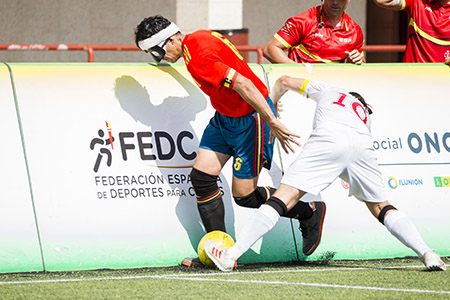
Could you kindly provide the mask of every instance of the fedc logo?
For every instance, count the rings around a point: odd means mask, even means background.
[[[94,176],[90,181],[94,186],[98,199],[178,199],[182,197],[194,197],[195,193],[191,185],[189,172],[197,155],[198,143],[195,136],[192,132],[184,130],[176,133],[163,131],[151,131],[133,132],[129,131],[121,132],[114,131],[112,125],[105,121],[106,127],[98,129],[96,136],[90,140],[89,147],[92,153],[92,161]],[[119,164],[129,160],[136,162],[128,166]],[[141,164],[145,168],[137,168],[136,163]],[[117,164],[117,168],[109,168]],[[218,177],[218,183],[223,182]],[[224,188],[219,184],[220,189]]]
[[[435,187],[450,187],[450,177],[434,177]]]
[[[105,132],[101,129],[98,130],[98,136],[100,136],[93,139],[92,138],[90,145],[90,149],[93,150],[97,146],[95,145],[100,145],[100,147],[94,167],[94,171],[97,172],[99,168],[101,162],[104,156],[105,156],[107,167],[111,166],[112,162],[112,154],[108,146],[109,145],[111,145],[111,150],[115,150],[113,145],[114,139],[112,136],[112,132],[111,125],[107,122],[105,121],[109,137],[105,138],[104,139]]]
[[[142,161],[167,161],[172,159],[177,154],[188,161],[193,161],[196,157],[197,153],[193,151],[189,153],[185,150],[185,139],[194,140],[194,135],[188,131],[181,131],[175,138],[169,133],[164,131],[146,132],[118,132],[118,141],[113,137],[111,124],[105,121],[108,136],[105,136],[105,130],[101,129],[98,130],[98,137],[93,138],[90,143],[90,149],[98,152],[93,169],[96,174],[99,170],[101,165],[105,163],[108,168],[113,164],[113,156],[112,151],[118,146],[123,161],[127,161],[130,152],[138,152]]]

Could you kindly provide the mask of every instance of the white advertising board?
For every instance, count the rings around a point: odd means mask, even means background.
[[[196,256],[197,243],[205,233],[198,215],[194,193],[188,178],[203,130],[214,113],[207,98],[193,82],[184,65],[167,66],[102,64],[70,65],[31,65],[13,65],[26,142],[29,148],[28,157],[36,207],[47,270],[129,267],[176,265],[186,256]],[[231,169],[225,169],[222,175],[220,185],[224,192],[227,229],[233,237],[239,225],[231,195]],[[292,242],[292,235],[288,230],[287,234],[272,234],[272,240],[289,239],[284,243],[266,243],[270,249],[285,251],[284,260],[295,259],[295,247],[287,249],[285,245]],[[262,66],[256,66],[254,70],[264,77]],[[267,259],[274,260],[273,252],[266,252]],[[250,209],[241,213],[247,215]]]
[[[450,111],[450,99],[444,89],[449,88],[450,74],[448,67],[438,64],[423,64],[371,65],[357,66],[348,64],[334,66],[314,65],[307,68],[303,66],[266,66],[271,87],[281,75],[286,75],[316,80],[325,84],[338,86],[360,93],[373,108],[372,123],[372,133],[389,201],[399,209],[407,213],[412,219],[428,245],[443,255],[450,255],[450,233],[443,228],[450,228],[450,220],[447,215],[450,210],[450,125],[448,118]],[[415,255],[415,253],[398,242],[370,213],[365,206],[353,197],[348,198],[348,185],[339,179],[321,194],[328,207],[321,244],[316,251],[315,256],[328,251],[336,253],[335,258],[367,258]],[[308,100],[298,93],[289,92],[282,99],[285,109],[282,119],[291,130],[302,135],[301,143],[305,143],[310,133],[315,105],[314,101]],[[282,160],[285,165],[289,165],[295,155],[283,155]]]
[[[0,183],[3,187],[0,202],[0,272],[142,267],[178,265],[184,257],[196,255],[197,244],[204,232],[197,210],[195,198],[188,176],[195,159],[200,138],[214,111],[207,96],[196,86],[184,65],[122,64],[10,64],[16,92],[15,98],[7,68],[0,69],[0,121],[9,146],[1,149]],[[441,255],[450,255],[450,220],[447,216],[450,206],[450,131],[448,119],[450,104],[447,91],[450,74],[448,67],[438,64],[420,64],[368,65],[305,66],[301,65],[252,65],[253,71],[271,87],[280,75],[304,77],[359,92],[374,108],[372,132],[389,200],[394,205],[411,216],[427,243]],[[370,214],[364,204],[348,196],[348,185],[338,180],[318,196],[308,195],[303,201],[325,200],[328,208],[322,241],[315,253],[309,259],[301,255],[301,239],[297,222],[282,218],[275,228],[241,258],[239,262],[257,262],[320,259],[334,253],[335,259],[393,257],[407,256],[415,254],[399,242]],[[303,145],[310,134],[315,105],[296,93],[289,92],[283,99],[284,105],[282,120],[290,130],[300,134]],[[224,193],[227,231],[236,239],[254,210],[236,206],[231,196],[232,164],[228,163],[221,174],[219,184]],[[259,185],[278,186],[282,175],[297,154],[284,154],[276,145],[271,172],[263,169]]]

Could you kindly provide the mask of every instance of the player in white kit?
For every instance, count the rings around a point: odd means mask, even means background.
[[[372,109],[359,94],[339,88],[327,86],[305,79],[283,76],[275,82],[270,99],[277,102],[288,90],[298,91],[303,95],[317,102],[312,134],[303,149],[287,170],[278,189],[268,201],[259,208],[242,230],[234,246],[228,249],[218,247],[212,240],[205,242],[205,249],[207,254],[221,271],[231,271],[236,260],[277,223],[281,215],[293,207],[305,193],[318,194],[339,177],[348,182],[350,186],[349,196],[354,196],[365,203],[370,211],[396,238],[416,252],[428,270],[445,270],[446,266],[439,256],[426,245],[413,223],[407,215],[399,211],[387,201],[381,174],[378,166],[370,130],[370,116]],[[314,225],[321,234],[323,220]]]

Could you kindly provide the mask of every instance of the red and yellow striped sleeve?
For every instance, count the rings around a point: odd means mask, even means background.
[[[236,78],[238,74],[233,68],[229,68],[228,71],[227,71],[223,81],[223,86],[227,88],[233,88],[233,86],[235,82]]]

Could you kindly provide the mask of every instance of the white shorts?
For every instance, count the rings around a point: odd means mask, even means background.
[[[294,161],[289,167],[283,177],[281,183],[285,184],[306,192],[311,193],[316,195],[326,188],[339,177],[349,183],[350,187],[349,192],[349,196],[354,196],[360,200],[370,202],[383,202],[387,200],[383,182],[373,147],[373,141],[370,135],[359,133],[350,127],[335,123],[327,123],[327,128],[323,127],[315,129],[299,154]]]

